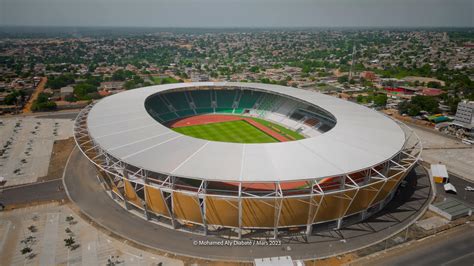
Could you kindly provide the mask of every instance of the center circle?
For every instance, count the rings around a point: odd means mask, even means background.
[[[328,112],[318,107],[302,101],[285,96],[249,88],[225,86],[221,87],[204,88],[191,87],[169,90],[151,95],[145,100],[145,107],[149,114],[157,121],[178,133],[192,137],[213,141],[237,143],[270,143],[295,141],[320,135],[332,129],[336,123],[335,118]]]

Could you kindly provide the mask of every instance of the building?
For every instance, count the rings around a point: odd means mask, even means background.
[[[209,81],[209,76],[205,74],[201,74],[193,73],[191,75],[191,80],[194,82],[204,82]]]
[[[420,95],[427,96],[438,96],[445,93],[442,89],[430,88],[421,88],[421,90],[419,92]]]
[[[257,237],[290,237],[296,234],[311,234],[321,229],[327,230],[336,229],[364,219],[381,210],[392,199],[399,184],[418,161],[422,145],[408,127],[366,107],[315,92],[268,84],[228,82],[203,82],[170,84],[136,89],[113,95],[82,110],[76,119],[74,133],[77,146],[97,169],[99,178],[108,194],[120,205],[143,218],[173,229],[184,230],[197,234],[223,234],[238,238]],[[306,139],[277,143],[248,144],[212,141],[187,136],[174,131],[168,127],[169,123],[200,114],[220,114],[254,116],[264,120],[276,122],[283,127],[296,130],[305,135]]]
[[[445,82],[444,81],[433,78],[425,77],[412,76],[408,76],[403,78],[406,82],[413,82],[411,83],[417,82],[421,84],[427,84],[430,82],[434,82],[438,83],[442,86],[445,86]]]
[[[109,81],[107,82],[101,82],[100,85],[100,90],[104,90],[110,92],[108,91],[122,90],[125,83],[126,82],[120,81]]]
[[[465,101],[467,102],[460,102],[458,105],[454,121],[456,122],[454,123],[458,123],[461,125],[469,125],[474,128],[474,101],[468,101],[470,102]]]
[[[63,100],[64,101],[65,99],[74,95],[74,88],[70,86],[68,86],[60,88],[60,96],[61,100]]]
[[[447,183],[449,179],[449,176],[445,165],[439,164],[432,164],[431,167],[431,173],[433,180],[437,183]]]
[[[386,87],[383,89],[389,93],[394,94],[412,95],[413,95],[420,90],[419,89],[411,87],[401,86],[397,87]]]
[[[399,86],[397,87],[385,87],[384,90],[392,94],[414,95],[431,96],[438,96],[446,92],[442,91],[444,90],[434,88],[418,87]]]
[[[463,140],[463,142],[471,143],[474,139],[474,101],[465,101],[459,103],[457,109],[455,117],[453,122],[443,129],[443,133],[444,132],[448,134],[454,135],[458,138]]]
[[[377,77],[375,73],[371,71],[364,71],[360,73],[360,77],[366,80],[373,81],[377,79]]]
[[[280,257],[274,257],[262,258],[254,259],[254,266],[295,266],[299,264],[295,263],[294,263],[290,256],[284,256]],[[303,265],[305,264],[300,264]]]

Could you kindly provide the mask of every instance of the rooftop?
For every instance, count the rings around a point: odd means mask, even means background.
[[[123,92],[106,98],[98,102],[92,109],[87,118],[89,134],[99,146],[111,155],[129,164],[155,172],[182,177],[220,181],[265,182],[306,180],[311,178],[328,177],[359,171],[382,163],[399,153],[405,142],[405,133],[397,123],[380,113],[354,103],[310,91],[268,84],[220,82],[204,82],[200,83],[181,83],[147,87]],[[177,88],[206,87],[211,86],[232,86],[260,90],[295,98],[314,104],[332,113],[337,120],[335,127],[329,131],[318,136],[296,141],[275,143],[250,144],[219,142],[193,138],[178,133],[159,123],[147,113],[144,103],[146,98],[153,94]]]

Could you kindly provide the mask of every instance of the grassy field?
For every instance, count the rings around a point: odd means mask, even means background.
[[[216,141],[240,143],[267,143],[278,142],[277,140],[256,128],[243,120],[239,120],[235,121],[232,121],[200,125],[174,128],[173,130],[182,134],[198,138]]]

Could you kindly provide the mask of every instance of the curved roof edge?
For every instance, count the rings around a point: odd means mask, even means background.
[[[264,182],[293,181],[332,176],[355,172],[375,166],[388,160],[400,152],[405,142],[405,134],[396,122],[380,113],[360,105],[315,92],[275,85],[252,83],[218,82],[205,82],[201,83],[178,83],[140,88],[116,94],[103,99],[93,107],[87,118],[89,134],[100,147],[108,153],[128,164],[154,172],[188,178],[236,182]],[[217,142],[193,138],[175,132],[153,119],[145,109],[144,102],[147,97],[153,94],[179,88],[205,86],[230,86],[261,90],[284,95],[316,105],[329,112],[338,120],[335,127],[322,135],[297,141],[278,143],[248,144]]]

